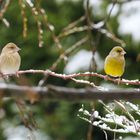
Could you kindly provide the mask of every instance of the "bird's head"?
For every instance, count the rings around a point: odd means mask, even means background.
[[[22,50],[18,47],[17,46],[17,45],[13,43],[8,43],[8,45],[7,43],[3,49],[2,48],[2,53],[14,53],[20,51],[18,50]]]
[[[124,56],[126,53],[122,47],[118,46],[114,47],[110,52],[110,55],[117,56]]]

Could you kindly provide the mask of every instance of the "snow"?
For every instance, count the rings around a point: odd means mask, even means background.
[[[130,106],[135,110],[139,110],[139,109],[138,105],[133,104],[130,102],[126,102],[126,104]]]
[[[64,69],[64,73],[68,74],[73,73],[75,73],[81,71],[89,71],[89,69],[92,57],[92,53],[93,52],[89,51],[83,49],[81,50],[74,55],[70,57],[68,62],[65,68]],[[97,64],[97,71],[99,71],[103,69],[103,62],[104,62],[101,58],[99,54],[96,52],[94,56],[95,58],[95,60]]]
[[[94,111],[93,115],[96,119],[99,115],[99,112],[98,111]]]
[[[90,116],[92,115],[86,110],[84,110],[84,114]]]
[[[123,139],[124,140],[139,140],[139,137],[135,137],[129,136]]]
[[[103,82],[103,84],[102,82],[100,86],[105,88],[109,90],[107,91],[114,89],[118,89],[118,85],[113,84],[111,83],[107,83]]]
[[[115,6],[114,6],[110,16],[112,16],[110,17],[116,16],[119,11],[119,4],[115,4]],[[112,8],[113,4],[109,4],[107,8],[107,14],[109,14],[109,13]]]
[[[104,14],[104,10],[103,12],[101,5],[102,7],[102,4],[103,0],[89,0],[89,3],[92,8],[93,14],[95,14],[97,16],[102,16]],[[85,0],[84,7],[86,3],[86,2]]]
[[[98,126],[100,123],[101,122],[95,121],[93,123],[94,126]]]
[[[132,35],[132,37],[133,41],[138,42],[140,42],[140,32],[139,34],[140,28],[140,1],[132,1],[134,2],[129,2],[122,5],[122,8],[121,13],[118,19],[119,24],[119,28],[118,30],[120,34],[124,35],[128,34]]]
[[[127,126],[127,130],[130,132],[132,132],[136,133],[136,130],[134,125],[130,126]]]
[[[36,131],[29,131],[29,129],[25,128],[26,127],[22,125],[16,126],[16,127],[11,124],[11,123],[7,121],[3,121],[2,124],[2,126],[4,130],[4,134],[6,138],[6,140],[18,140],[33,139],[46,140],[50,140],[50,138],[46,135],[48,134],[45,134],[42,132],[38,130]]]
[[[31,0],[26,0],[26,1],[30,6],[31,7],[35,6],[34,5]]]
[[[83,108],[81,108],[80,107],[79,112],[83,112]]]

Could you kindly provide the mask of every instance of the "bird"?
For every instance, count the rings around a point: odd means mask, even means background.
[[[21,58],[18,52],[20,50],[21,50],[17,45],[11,42],[7,44],[3,47],[3,48],[0,55],[0,72],[2,75],[9,74],[17,74],[18,71],[20,67],[21,62]]]
[[[112,77],[119,77],[119,78],[123,75],[125,68],[125,58],[124,56],[126,53],[123,48],[119,46],[115,46],[109,53],[107,57],[105,59],[104,66],[104,70],[106,74]]]

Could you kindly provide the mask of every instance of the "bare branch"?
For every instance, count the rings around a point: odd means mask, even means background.
[[[77,48],[79,47],[88,41],[88,37],[85,37],[81,39],[67,49],[65,51],[63,54],[59,55],[58,59],[54,62],[50,68],[53,72],[57,67],[60,62],[64,59],[65,59],[65,55],[66,56],[68,57],[70,54],[71,53]],[[40,86],[44,84],[48,77],[48,75],[47,75],[41,80],[40,80],[39,84]]]
[[[5,3],[3,8],[2,9],[1,11],[0,9],[0,21],[2,19],[5,13],[6,12],[11,1],[12,0],[7,0]]]
[[[65,50],[64,54],[61,54],[57,60],[53,63],[50,69],[52,70],[56,69],[57,65],[61,62],[62,59],[64,59],[64,57],[70,55],[70,53],[74,51],[74,50],[82,45],[88,41],[88,37],[87,36],[81,39],[71,46],[66,50]]]
[[[79,23],[85,20],[85,16],[81,16],[80,18],[75,21],[71,23],[66,27],[62,30],[65,31],[65,32],[70,29],[71,29],[77,25]]]
[[[28,21],[26,13],[26,6],[23,1],[24,0],[19,0],[19,4],[21,11],[22,20],[23,24],[23,37],[26,38],[27,36],[27,29],[28,31],[27,21]]]
[[[93,24],[89,27],[89,26],[86,25],[77,27],[73,27],[73,28],[67,31],[65,31],[59,34],[58,38],[62,38],[74,33],[83,32],[89,30],[90,27],[90,29],[90,30],[94,30],[92,29],[96,30],[102,34],[107,35],[105,36],[120,44],[124,47],[125,46],[125,42],[122,40],[116,37],[115,34],[112,33],[107,30],[107,29],[101,27],[104,25],[104,22],[100,22],[96,24]]]
[[[105,19],[104,24],[106,24],[109,20],[112,12],[114,8],[116,3],[117,3],[117,0],[113,0],[112,6],[108,14]]]
[[[35,87],[21,86],[5,84],[0,84],[0,97],[7,97],[27,99],[30,100],[30,97],[38,97],[38,100],[45,99],[59,100],[74,101],[91,101],[99,99],[105,100],[120,99],[130,99],[128,100],[136,99],[140,98],[140,90],[132,89],[121,89],[104,91],[98,90],[94,88],[80,88],[82,89],[70,88],[62,87],[49,85],[46,87]]]

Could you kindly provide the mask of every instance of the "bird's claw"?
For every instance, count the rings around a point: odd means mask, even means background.
[[[19,74],[17,70],[16,75],[16,77],[19,78]]]
[[[106,74],[104,78],[107,82],[109,80],[109,76],[107,75]]]

